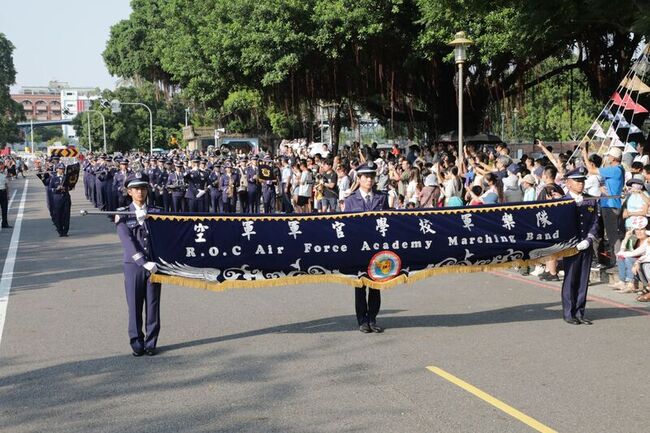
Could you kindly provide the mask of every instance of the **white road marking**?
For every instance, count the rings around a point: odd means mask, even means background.
[[[29,180],[26,180],[24,186],[17,216],[14,225],[11,239],[0,281],[0,344],[2,338],[10,292],[13,278],[13,274],[19,241],[26,198],[28,188]],[[15,190],[11,200],[13,201],[16,192]]]

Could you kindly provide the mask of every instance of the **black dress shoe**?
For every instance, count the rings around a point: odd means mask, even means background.
[[[363,333],[371,333],[372,331],[369,325],[370,324],[365,323],[361,325],[360,324],[359,331]]]
[[[577,319],[581,324],[588,325],[592,325],[593,323],[592,321],[586,318],[577,318]]]
[[[373,332],[377,333],[381,333],[385,330],[384,329],[378,326],[374,323],[370,323],[369,326],[370,330]]]
[[[157,353],[156,349],[152,348],[153,349],[145,349],[144,351],[147,356],[153,356],[157,354]]]
[[[552,274],[548,273],[548,274],[539,276],[539,279],[543,281],[560,281],[559,276],[556,274]]]
[[[575,325],[579,325],[582,323],[577,319],[574,318],[570,319],[564,319],[565,322],[569,324]]]
[[[132,351],[132,355],[135,357],[139,357],[144,355],[145,352],[144,349],[139,349],[141,350],[134,350]]]
[[[6,226],[2,226],[2,228],[12,228],[12,226],[8,225],[4,225]]]

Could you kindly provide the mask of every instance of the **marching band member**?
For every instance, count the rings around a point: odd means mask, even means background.
[[[186,209],[184,198],[186,190],[186,186],[184,178],[183,167],[183,163],[177,160],[174,164],[176,170],[168,175],[166,186],[169,191],[171,191],[171,208],[174,213],[184,212]]]
[[[65,185],[65,164],[59,163],[56,167],[56,174],[50,178],[48,189],[49,189],[51,196],[51,208],[55,226],[60,237],[67,237],[69,228],[71,204],[71,198],[68,189]]]
[[[132,199],[132,203],[126,208],[119,208],[120,211],[132,211],[134,215],[116,215],[115,220],[117,232],[124,250],[123,262],[125,290],[129,316],[128,333],[133,356],[139,357],[145,354],[152,356],[156,354],[157,341],[160,329],[160,300],[161,284],[150,282],[150,276],[157,272],[157,264],[151,260],[149,237],[145,220],[148,213],[157,213],[158,209],[147,205],[147,200],[149,180],[146,174],[138,172],[129,175],[125,183],[129,195]],[[143,319],[142,314],[144,305],[146,313],[145,332],[142,331]]]
[[[587,170],[582,166],[567,173],[565,177],[567,181],[568,192],[565,198],[570,198],[576,200],[579,221],[578,233],[581,239],[576,248],[580,251],[576,255],[564,258],[565,275],[562,286],[562,300],[564,321],[569,324],[576,325],[582,324],[591,325],[591,321],[584,316],[588,289],[589,278],[593,254],[592,244],[597,237],[599,229],[600,207],[598,201],[594,197],[583,193],[585,180],[587,176]]]
[[[388,209],[388,202],[386,194],[375,189],[376,164],[371,161],[359,166],[356,171],[359,182],[359,188],[345,200],[345,211],[362,211],[383,210]],[[366,286],[355,289],[355,309],[360,331],[364,333],[369,333],[374,332],[379,333],[383,332],[383,328],[376,325],[376,318],[380,309],[381,299],[380,291],[376,289],[368,288],[368,296],[366,300]]]

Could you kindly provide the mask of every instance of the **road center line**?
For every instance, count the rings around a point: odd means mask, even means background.
[[[427,369],[448,381],[481,399],[539,432],[546,433],[558,433],[552,429],[503,402],[455,376],[435,366],[428,366]]]
[[[19,207],[12,234],[10,244],[4,264],[2,275],[0,279],[0,344],[2,338],[10,292],[13,278],[13,274],[19,241],[28,186],[30,180],[26,180],[24,186]]]

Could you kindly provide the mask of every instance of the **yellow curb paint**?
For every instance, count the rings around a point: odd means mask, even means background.
[[[503,402],[477,388],[455,376],[435,366],[428,366],[427,369],[432,372],[472,394],[513,417],[539,432],[546,433],[557,433],[557,431],[550,428]]]

